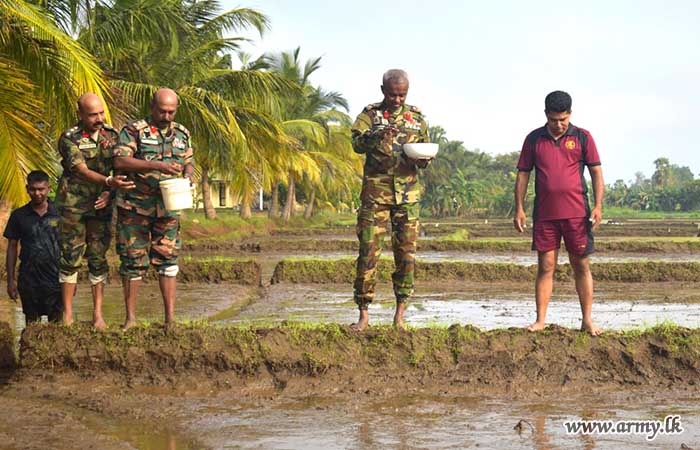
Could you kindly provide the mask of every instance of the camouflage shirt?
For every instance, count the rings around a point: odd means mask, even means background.
[[[112,150],[118,139],[118,132],[110,126],[104,125],[97,135],[96,139],[92,139],[81,122],[63,132],[58,144],[58,148],[62,161],[63,173],[59,181],[56,201],[59,206],[67,206],[92,208],[95,201],[102,192],[111,189],[104,185],[99,185],[79,178],[73,174],[73,168],[80,164],[85,164],[88,169],[106,176],[112,172],[113,164]]]
[[[183,166],[194,163],[193,156],[193,150],[190,144],[190,132],[183,126],[175,122],[171,123],[169,129],[164,132],[159,129],[150,116],[144,119],[127,124],[120,132],[118,143],[114,148],[114,157],[132,157],[148,161],[156,160],[167,162],[178,162]],[[178,214],[169,212],[165,209],[159,186],[160,181],[175,177],[156,170],[146,172],[138,172],[130,173],[129,177],[135,182],[135,189],[128,191],[120,191],[116,202],[119,207],[136,210],[137,214],[156,217],[166,217]]]
[[[363,203],[372,202],[380,204],[398,205],[418,202],[420,198],[420,186],[418,181],[416,165],[407,158],[402,150],[402,145],[406,143],[429,142],[427,122],[417,107],[404,104],[394,112],[390,112],[383,108],[383,103],[375,103],[367,106],[357,117],[352,127],[352,142],[355,153],[366,153],[361,198]],[[400,132],[391,140],[384,138],[376,132],[389,125],[395,126]]]

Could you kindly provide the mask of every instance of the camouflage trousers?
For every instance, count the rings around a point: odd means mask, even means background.
[[[88,262],[89,272],[92,277],[101,277],[109,273],[109,267],[105,255],[109,247],[111,239],[112,206],[98,210],[81,208],[69,206],[60,206],[60,221],[58,230],[60,250],[59,271],[64,276],[69,276],[78,272],[81,266],[83,257],[87,258]]]
[[[159,217],[142,215],[133,210],[118,208],[117,237],[117,252],[121,258],[120,275],[129,279],[138,279],[144,275],[150,264],[161,273],[171,267],[177,268],[177,256],[181,247],[179,217]]]
[[[391,222],[391,238],[395,267],[392,280],[397,303],[405,302],[414,292],[414,280],[416,245],[419,227],[419,203],[392,205],[373,204],[363,205],[358,213],[357,232],[360,247],[357,262],[357,270],[354,285],[354,299],[360,309],[366,309],[374,299],[377,274],[377,264],[381,255],[384,238]]]

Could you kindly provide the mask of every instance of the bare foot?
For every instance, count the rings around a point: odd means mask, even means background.
[[[103,319],[98,319],[93,322],[93,326],[95,329],[99,331],[103,331],[107,329],[107,325],[104,321]]]
[[[602,334],[603,330],[598,327],[591,321],[592,322],[582,322],[581,329],[581,331],[585,331],[587,332],[592,336],[598,336]]]
[[[536,322],[525,328],[530,332],[535,332],[540,331],[544,329],[546,325],[545,322],[541,322],[537,321]]]
[[[393,324],[394,328],[395,328],[403,330],[407,330],[406,325],[402,317],[397,319],[395,316]]]
[[[71,326],[73,323],[73,318],[70,316],[66,316],[64,315],[62,319],[61,324],[64,326]]]
[[[403,318],[406,305],[403,301],[402,303],[397,303],[396,309],[393,321],[393,327],[399,329],[406,330],[406,326]]]
[[[369,320],[368,311],[369,310],[363,309],[361,310],[360,311],[360,315],[358,321],[350,326],[351,330],[356,331],[361,331],[367,328]]]
[[[134,320],[127,320],[122,327],[122,331],[127,331],[127,330],[136,326],[137,326],[137,322]]]

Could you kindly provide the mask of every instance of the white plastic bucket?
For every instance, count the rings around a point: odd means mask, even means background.
[[[185,178],[175,178],[162,181],[159,184],[163,199],[165,208],[170,211],[192,208],[193,204],[192,190],[189,179]]]

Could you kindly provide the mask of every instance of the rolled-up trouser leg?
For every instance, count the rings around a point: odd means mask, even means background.
[[[393,286],[395,295],[398,303],[404,302],[414,293],[414,283],[416,248],[419,226],[419,203],[413,203],[393,207],[391,216],[392,226],[392,247],[394,255],[395,271],[392,275]]]
[[[377,264],[381,255],[383,241],[389,225],[390,205],[367,204],[361,207],[358,214],[357,231],[359,242],[359,253],[356,266],[356,277],[354,283],[354,300],[360,309],[367,309],[369,304],[374,300],[377,272]]]

